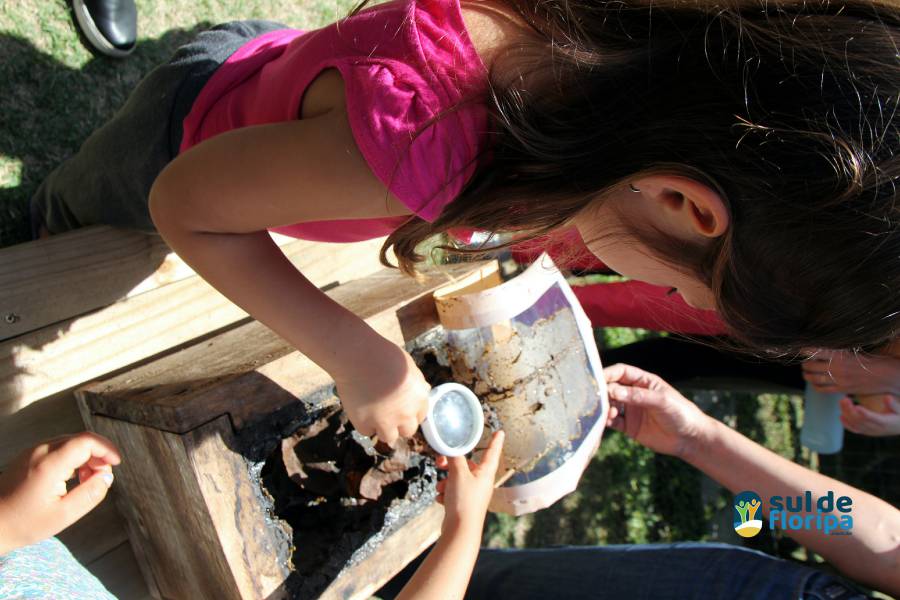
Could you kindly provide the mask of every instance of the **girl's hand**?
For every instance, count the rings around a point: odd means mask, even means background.
[[[611,404],[607,424],[655,451],[684,458],[689,451],[708,431],[713,420],[661,378],[629,365],[617,364],[604,369]]]
[[[105,438],[89,431],[77,434],[57,437],[21,454],[0,476],[0,554],[4,554],[14,549],[32,544],[55,535],[87,514],[103,500],[113,480],[112,465],[119,465],[121,458],[115,446]],[[68,492],[66,482],[77,474],[80,483]]]
[[[886,393],[881,399],[883,403],[884,412],[876,412],[860,405],[855,404],[848,396],[840,401],[841,415],[841,421],[845,428],[855,433],[870,436],[883,436],[900,435],[900,400],[895,396]]]
[[[491,439],[488,447],[482,456],[480,464],[462,457],[438,457],[437,467],[448,470],[448,477],[437,484],[438,500],[445,508],[445,516],[442,528],[446,534],[448,529],[463,528],[472,528],[481,531],[489,503],[493,493],[496,474],[500,460],[505,433],[501,431],[495,431]]]
[[[410,437],[415,434],[420,424],[426,417],[428,408],[428,397],[431,387],[409,354],[394,344],[384,340],[384,344],[372,348],[345,373],[335,377],[337,392],[344,410],[354,427],[363,435],[377,435],[380,440],[391,446],[400,437]]]
[[[804,379],[817,391],[828,393],[869,394],[889,393],[900,394],[900,358],[888,355],[859,354],[847,351],[817,350],[802,365]]]

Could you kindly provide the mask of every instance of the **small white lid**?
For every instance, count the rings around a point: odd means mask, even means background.
[[[426,439],[431,447],[440,454],[451,457],[464,455],[472,451],[482,437],[484,428],[484,418],[481,404],[477,396],[468,388],[460,384],[451,382],[440,385],[432,389],[429,395],[429,403],[427,417],[421,424],[421,428]],[[434,409],[438,401],[448,392],[455,392],[465,399],[473,417],[473,424],[472,429],[464,444],[452,446],[442,439],[434,424]]]

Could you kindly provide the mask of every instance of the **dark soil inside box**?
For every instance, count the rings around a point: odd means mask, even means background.
[[[381,541],[434,501],[435,485],[439,478],[430,449],[421,437],[401,441],[393,449],[381,444],[375,445],[367,438],[358,434],[337,406],[325,408],[312,406],[299,410],[295,405],[285,414],[274,416],[265,427],[246,432],[245,440],[256,447],[247,454],[257,455],[259,478],[263,492],[272,506],[273,520],[288,533],[292,542],[290,557],[294,571],[286,584],[292,598],[317,598],[344,568],[364,560]],[[438,363],[433,353],[413,353],[430,384],[435,385],[450,380],[449,371]]]

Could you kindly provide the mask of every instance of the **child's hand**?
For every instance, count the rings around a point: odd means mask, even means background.
[[[660,377],[629,365],[617,364],[603,370],[611,404],[608,419],[608,425],[624,433],[643,445],[655,451],[684,458],[689,449],[709,430],[711,419]]]
[[[0,476],[0,554],[4,554],[14,549],[32,544],[55,535],[95,508],[104,498],[113,480],[112,466],[120,463],[121,458],[115,446],[108,439],[93,433],[82,433],[55,438],[21,454]],[[67,493],[66,482],[77,474],[80,483]]]
[[[373,348],[365,360],[349,366],[348,372],[335,377],[337,391],[343,408],[354,427],[363,435],[377,435],[380,441],[392,446],[398,437],[412,437],[428,413],[428,397],[431,387],[409,354],[394,344],[386,342],[378,348]]]
[[[505,433],[497,430],[493,435],[488,447],[482,456],[480,465],[463,457],[450,457],[440,456],[437,461],[437,467],[448,469],[448,477],[437,484],[438,500],[445,508],[445,516],[443,526],[445,533],[449,528],[472,527],[480,532],[494,488],[496,474],[500,460]]]

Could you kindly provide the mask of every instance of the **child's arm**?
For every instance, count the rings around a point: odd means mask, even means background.
[[[438,465],[448,467],[448,478],[438,484],[439,500],[444,506],[446,511],[440,539],[398,596],[398,600],[423,599],[453,600],[464,596],[478,554],[487,507],[494,489],[494,483],[503,443],[504,432],[495,432],[480,464],[468,461],[463,457],[447,458],[441,457]]]
[[[891,594],[900,594],[900,511],[874,496],[796,464],[766,449],[704,413],[659,377],[631,366],[618,364],[604,370],[612,406],[610,413],[611,425],[654,451],[679,456],[733,492],[752,490],[763,499],[762,511],[768,515],[768,499],[774,496],[803,496],[808,490],[817,498],[833,492],[835,498],[846,495],[852,499],[853,535],[827,535],[816,529],[785,531],[794,539],[824,557],[847,576]]]
[[[87,514],[103,500],[113,480],[112,465],[118,465],[121,459],[115,446],[104,437],[88,432],[64,436],[47,441],[21,454],[0,476],[0,556],[20,547],[27,546],[55,535]],[[80,483],[67,493],[66,482],[76,474]]]
[[[158,177],[150,194],[150,209],[154,222],[169,245],[216,289],[276,332],[332,375],[336,382],[340,399],[354,426],[363,434],[376,434],[389,445],[398,435],[412,435],[426,413],[428,384],[408,354],[373,331],[365,322],[327,297],[299,273],[270,239],[266,228],[301,222],[395,216],[409,212],[393,197],[371,171],[356,146],[343,104],[343,89],[338,76],[339,94],[324,94],[313,84],[305,96],[316,106],[315,116],[295,121],[239,129],[215,136],[177,157]],[[326,110],[324,98],[329,98],[333,105]]]

